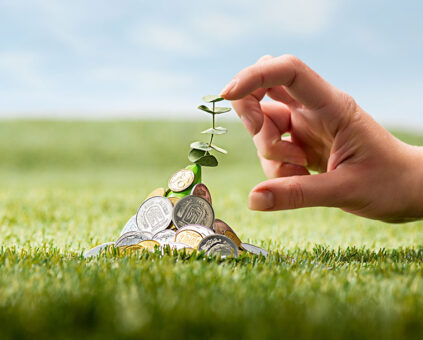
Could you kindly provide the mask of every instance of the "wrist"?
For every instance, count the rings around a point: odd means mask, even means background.
[[[407,205],[404,208],[404,221],[411,221],[423,218],[423,147],[409,145],[405,144],[407,149],[406,154],[407,159],[406,162],[405,172],[399,175],[404,179],[403,187],[398,189],[404,192],[403,198]]]

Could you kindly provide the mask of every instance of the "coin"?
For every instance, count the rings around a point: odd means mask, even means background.
[[[121,251],[125,252],[129,252],[142,250],[145,248],[143,248],[137,244],[135,244],[133,245],[120,247]]]
[[[182,250],[189,254],[190,254],[195,250],[189,246],[185,244],[174,242],[170,242],[170,243],[163,245],[161,249],[162,249],[162,253],[164,256],[166,249],[168,249],[173,252],[174,251],[180,251]]]
[[[175,235],[176,235],[175,231],[168,229],[161,231],[154,235],[152,239],[159,242],[161,244],[163,244],[176,241],[175,240]]]
[[[166,244],[161,247],[164,248],[168,247],[173,250],[173,249],[176,250],[187,249],[192,249],[189,245],[177,242],[170,242]]]
[[[205,199],[212,205],[212,199],[209,191],[206,185],[205,185],[201,183],[197,183],[193,188],[191,192],[191,195],[201,197]]]
[[[215,233],[219,234],[224,235],[227,230],[234,232],[232,228],[226,223],[223,221],[219,219],[215,219],[213,225],[213,229]]]
[[[236,258],[239,255],[238,248],[234,242],[225,236],[216,234],[208,236],[201,241],[198,247],[200,251],[204,251],[206,255],[216,255],[220,254],[221,258],[225,258],[232,255]]]
[[[228,237],[230,239],[236,244],[238,248],[242,248],[241,243],[242,245],[242,241],[239,238],[234,232],[230,230],[226,230],[224,234],[224,236]]]
[[[113,242],[108,242],[97,246],[87,251],[83,254],[84,258],[87,258],[96,256],[104,249],[108,246],[112,245],[115,243]]]
[[[165,189],[160,187],[161,188],[158,188],[151,192],[146,198],[146,200],[152,197],[158,196],[163,197],[164,197],[166,193]]]
[[[180,199],[180,197],[168,197],[168,198],[171,202],[174,207],[175,205]]]
[[[128,232],[123,235],[116,241],[115,246],[116,247],[128,246],[136,244],[140,242],[140,241],[147,240],[151,238],[151,236],[146,234],[142,232]]]
[[[257,246],[246,243],[241,243],[242,248],[247,251],[253,254],[258,255],[262,255],[265,257],[267,257],[269,253],[268,251],[264,249]]]
[[[120,236],[128,232],[135,231],[140,231],[136,223],[136,215],[135,215],[131,217],[125,225],[120,234]]]
[[[191,195],[201,197],[205,199],[211,204],[212,204],[212,202],[210,192],[206,185],[202,183],[195,184],[191,191]]]
[[[173,214],[172,218],[173,222],[178,229],[183,227],[189,224],[196,224],[210,228],[212,226],[214,218],[214,212],[212,207],[208,201],[201,197],[195,196],[185,196],[178,201],[175,206],[173,210]]]
[[[168,198],[164,197],[159,197],[155,196],[148,199],[142,203],[137,213],[136,218],[138,228],[143,232],[148,232],[154,235],[158,232],[167,228],[172,220],[172,211],[173,209],[172,204]]]
[[[180,192],[185,190],[190,187],[194,180],[195,175],[193,171],[189,169],[182,169],[172,175],[168,182],[168,187],[174,192]]]
[[[152,240],[146,240],[139,242],[137,245],[145,249],[148,249],[150,251],[155,251],[155,248],[156,246],[160,247],[160,243],[158,241]]]
[[[210,235],[213,235],[214,233],[211,229],[200,225],[190,224],[177,230],[177,234],[182,231],[185,230],[190,229],[188,230],[193,230],[199,233],[203,236],[203,238]]]
[[[175,242],[186,244],[193,248],[197,248],[203,237],[201,234],[193,230],[187,229],[177,233],[175,237]]]

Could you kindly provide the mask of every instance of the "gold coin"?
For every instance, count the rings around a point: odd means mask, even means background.
[[[168,183],[168,187],[174,192],[181,192],[185,190],[189,187],[190,187],[194,180],[195,176],[193,171],[189,169],[181,169],[171,176]]]
[[[142,248],[147,249],[150,251],[155,251],[155,246],[156,246],[160,247],[160,243],[154,240],[145,240],[143,241],[142,241],[137,244],[136,245]]]
[[[185,244],[195,249],[196,249],[203,238],[203,236],[199,233],[193,230],[186,229],[176,234],[175,241],[176,242]]]
[[[241,246],[242,241],[239,238],[234,232],[230,230],[226,230],[224,233],[224,237],[225,236],[232,240],[237,246],[237,247],[242,249],[242,244]]]
[[[140,250],[144,249],[137,244],[133,244],[135,245],[125,246],[127,247],[122,247],[123,249],[121,250],[128,251]]]
[[[178,230],[177,229],[177,227],[172,223],[171,222],[170,227],[167,228],[174,231]]]
[[[181,198],[179,197],[168,197],[168,198],[171,202],[174,207],[175,205]]]
[[[151,192],[146,198],[146,200],[150,198],[155,196],[159,196],[164,197],[166,192],[165,189],[160,187],[161,188],[158,188]]]

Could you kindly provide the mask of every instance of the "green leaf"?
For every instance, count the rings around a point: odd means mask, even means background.
[[[218,129],[219,128],[212,129],[214,128],[210,128],[208,129],[203,131],[200,133],[207,134],[214,134],[218,135],[225,134],[227,133],[227,129],[222,128]]]
[[[205,151],[210,151],[213,149],[205,142],[198,141],[191,143],[190,147],[194,149]]]
[[[208,103],[218,102],[223,100],[225,99],[221,97],[216,95],[207,95],[202,98],[203,100],[204,101]]]
[[[188,158],[190,161],[194,163],[195,162],[204,156],[205,156],[206,151],[204,151],[196,149],[192,149],[189,153]]]
[[[227,150],[224,149],[217,146],[213,144],[211,144],[211,147],[215,150],[224,154],[227,154],[228,153]]]
[[[227,107],[216,107],[214,113],[216,114],[220,114],[225,113],[231,111],[231,108]]]
[[[214,167],[218,165],[218,162],[215,156],[211,155],[205,155],[196,161],[195,163],[201,165],[201,166],[205,166]]]
[[[206,112],[213,114],[214,112],[206,106],[204,105],[200,105],[199,107],[198,105],[198,109],[199,109]]]

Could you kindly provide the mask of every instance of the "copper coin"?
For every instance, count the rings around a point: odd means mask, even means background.
[[[215,233],[223,235],[225,234],[225,231],[230,230],[228,231],[234,232],[234,231],[228,224],[223,221],[219,219],[215,219],[213,225],[213,229]]]
[[[233,241],[238,247],[238,248],[242,248],[242,242],[238,236],[232,231],[228,230],[226,230],[224,234],[227,237]]]
[[[197,183],[193,188],[191,192],[191,195],[201,197],[205,199],[212,205],[212,200],[211,195],[206,185],[205,185],[201,183]]]

